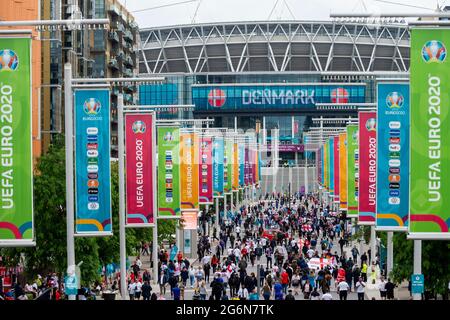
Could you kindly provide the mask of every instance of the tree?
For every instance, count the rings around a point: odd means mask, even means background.
[[[425,289],[429,291],[433,294],[442,294],[447,300],[448,296],[448,284],[450,280],[450,242],[446,241],[422,241],[422,270],[425,280]],[[413,272],[413,253],[414,241],[406,240],[406,233],[396,232],[393,239],[394,245],[394,267],[391,275],[397,284],[405,280],[409,280]]]

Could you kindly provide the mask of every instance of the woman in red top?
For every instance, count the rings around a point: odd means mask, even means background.
[[[212,259],[211,260],[211,265],[213,269],[213,273],[215,274],[217,266],[219,262],[219,259],[215,256],[217,255],[213,255]]]
[[[283,289],[283,291],[286,295],[287,292],[287,288],[289,283],[289,276],[287,272],[283,268],[283,272],[281,274],[281,282]]]

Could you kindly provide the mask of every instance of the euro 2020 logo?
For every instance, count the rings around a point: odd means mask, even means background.
[[[101,104],[98,99],[92,98],[90,98],[86,100],[84,104],[84,112],[88,115],[96,115],[100,113],[101,108]]]
[[[435,40],[431,40],[433,41],[429,41],[423,46],[422,51],[422,57],[425,62],[428,63],[436,62],[437,63],[442,63],[445,61],[446,57],[446,48],[442,42]]]
[[[390,93],[389,93],[386,99],[386,103],[388,108],[393,109],[401,109],[404,103],[404,99],[403,95],[397,92],[392,92]]]
[[[146,126],[144,122],[140,120],[138,120],[134,122],[132,126],[132,129],[135,134],[141,134],[145,133],[146,129]]]
[[[16,71],[18,67],[19,63],[19,58],[17,54],[12,50],[8,49],[3,49],[5,50],[0,50],[0,70],[1,72],[6,71]]]
[[[376,120],[375,118],[371,118],[366,121],[366,128],[369,132],[371,131],[375,131],[376,129]]]

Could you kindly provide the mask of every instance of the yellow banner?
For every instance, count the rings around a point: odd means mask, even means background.
[[[233,173],[232,176],[232,190],[239,190],[239,168],[238,149],[238,145],[237,143],[233,143],[233,147],[232,166]]]
[[[199,158],[198,145],[199,142],[198,135],[194,133],[180,133],[180,173],[181,195],[181,210],[199,209],[199,197],[198,193],[199,187],[198,183],[199,179],[198,167],[199,163],[198,158]]]
[[[347,134],[342,132],[339,136],[339,174],[340,196],[340,209],[347,210],[347,200],[348,202],[347,189]]]

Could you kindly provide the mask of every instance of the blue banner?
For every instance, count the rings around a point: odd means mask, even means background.
[[[377,210],[377,218],[376,223],[377,229],[387,231],[407,231],[408,223],[409,199],[409,171],[410,153],[409,149],[410,139],[410,101],[409,84],[405,83],[379,83],[377,88],[378,92],[378,100],[377,105],[378,109],[377,152],[377,196],[376,200]]]
[[[242,189],[245,185],[245,146],[243,143],[239,143],[241,144],[238,144],[238,151],[239,171],[239,185]]]
[[[214,137],[213,140],[213,197],[222,197],[224,192],[224,137]]]
[[[235,110],[239,112],[253,110],[287,110],[314,109],[317,103],[332,103],[336,104],[355,103],[360,103],[365,102],[365,94],[366,88],[365,84],[324,84],[320,83],[300,84],[277,83],[268,85],[250,84],[210,85],[205,85],[201,84],[192,86],[192,99],[195,106],[196,110],[205,111]]]
[[[331,196],[335,195],[334,194],[334,138],[329,138],[328,141],[329,164],[329,169],[328,167],[329,175],[329,191]]]
[[[110,151],[110,90],[98,89],[100,90],[75,90],[75,135],[76,143],[75,147],[76,179],[76,225],[75,230],[76,234],[97,235],[108,235],[112,234],[111,213]]]

